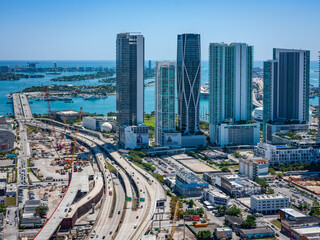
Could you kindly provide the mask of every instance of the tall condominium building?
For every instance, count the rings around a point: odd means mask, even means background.
[[[144,122],[144,38],[142,34],[124,33],[117,34],[116,47],[116,89],[117,93],[116,98],[116,104],[117,120],[118,126],[127,125],[131,126],[134,125],[138,125]]]
[[[201,72],[200,41],[200,34],[182,34],[178,35],[177,44],[177,87],[178,109],[178,126],[183,134],[195,133],[199,131],[199,116],[200,94],[201,81],[200,76]]]
[[[259,131],[258,124],[251,123],[247,125],[247,121],[252,119],[252,76],[253,54],[253,47],[243,43],[233,43],[229,45],[224,43],[211,43],[209,47],[209,72],[210,94],[209,106],[210,124],[210,139],[212,143],[223,145],[256,144],[259,140]]]
[[[273,51],[273,60],[265,61],[264,64],[264,69],[263,92],[264,98],[263,102],[264,138],[270,139],[273,133],[271,124],[281,124],[286,125],[290,124],[294,125],[299,124],[305,124],[309,122],[309,103],[310,61],[310,51],[303,50],[281,49],[274,48]],[[290,130],[288,126],[286,126],[286,130]]]
[[[177,147],[181,145],[181,134],[176,132],[175,113],[175,62],[162,61],[164,62],[156,62],[155,75],[155,140],[158,145],[165,146],[177,146]]]

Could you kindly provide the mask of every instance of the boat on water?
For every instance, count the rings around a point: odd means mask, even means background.
[[[206,84],[205,82],[203,86],[201,86],[201,88],[200,97],[203,98],[208,98],[209,96],[209,84],[207,81]]]
[[[82,99],[87,100],[95,100],[100,99],[107,98],[107,96],[99,95],[86,95],[82,97],[84,98]]]

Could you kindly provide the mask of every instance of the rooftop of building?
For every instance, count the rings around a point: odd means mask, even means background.
[[[307,215],[303,213],[302,212],[292,208],[281,208],[280,211],[282,211],[282,212],[290,215],[295,218],[306,217]]]
[[[26,200],[25,203],[25,207],[36,206],[37,206],[41,205],[41,201],[39,200]]]
[[[282,219],[282,223],[288,226],[297,226],[306,224],[311,225],[309,224],[318,225],[320,224],[320,218],[319,218],[315,216],[306,216],[304,217],[299,218],[292,220],[294,219]]]
[[[269,160],[263,157],[252,157],[254,158],[246,159],[240,159],[240,161],[248,164],[252,163],[253,164],[259,164],[261,162],[265,162],[265,163],[269,162]]]
[[[247,177],[239,177],[237,178],[229,181],[233,187],[260,187],[260,185],[255,182],[251,180]]]
[[[218,232],[221,231],[219,232],[224,231],[232,231],[232,229],[228,227],[219,227],[221,228],[216,228],[216,231]]]
[[[177,175],[178,176],[183,180],[188,183],[195,183],[199,184],[206,183],[203,180],[196,175],[190,172],[178,172]]]
[[[229,197],[220,190],[214,188],[210,188],[212,189],[207,190],[207,192],[213,194],[218,197],[222,198]]]
[[[244,221],[242,217],[238,216],[231,216],[227,215],[226,214],[225,219],[232,224],[236,224],[239,225]]]
[[[265,200],[271,199],[269,200],[276,199],[288,199],[290,198],[286,196],[279,193],[277,194],[271,194],[255,195],[251,196],[252,199],[261,200],[267,199]]]
[[[0,179],[7,179],[7,173],[5,172],[0,172]]]
[[[306,236],[311,235],[317,234],[318,236],[320,233],[320,226],[306,226],[302,227],[295,227],[291,229],[293,230],[299,234],[302,235]]]
[[[259,228],[249,229],[239,229],[244,235],[251,234],[258,234],[269,233],[273,233],[274,231],[269,227],[257,227]]]

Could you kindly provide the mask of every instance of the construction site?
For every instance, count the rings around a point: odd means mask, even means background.
[[[314,193],[315,194],[319,195],[320,193],[320,178],[318,174],[311,174],[309,175],[300,175],[284,177],[285,180],[292,183],[293,184],[304,189]]]

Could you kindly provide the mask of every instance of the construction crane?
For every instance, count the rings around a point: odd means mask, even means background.
[[[68,153],[67,156],[69,160],[69,163],[71,167],[75,157],[74,157],[76,149],[77,139],[77,134],[79,130],[79,127],[78,127],[75,132],[73,136],[72,137],[73,139],[72,154],[70,159]],[[80,109],[78,122],[81,122],[82,110],[82,106]],[[69,131],[71,130],[69,128],[68,125],[64,119],[64,122]]]
[[[175,232],[176,227],[176,223],[178,215],[179,205],[180,205],[180,201],[177,201],[176,204],[173,218],[171,232],[170,236],[170,240],[172,240]]]
[[[54,138],[56,142],[56,147],[57,149],[61,149],[61,146],[59,146],[55,130],[55,126],[54,125],[52,113],[49,100],[49,94],[46,86],[44,86],[45,93],[46,95],[46,99],[48,106],[48,110],[50,118],[51,125],[52,127],[52,131]]]

